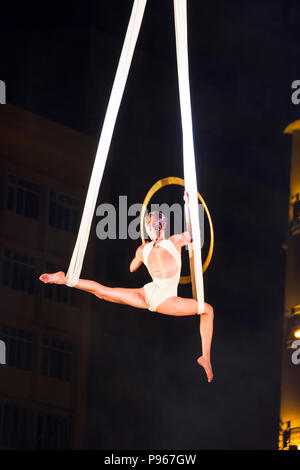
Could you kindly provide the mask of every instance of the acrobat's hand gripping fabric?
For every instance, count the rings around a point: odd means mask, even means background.
[[[103,173],[117,116],[125,86],[130,67],[144,12],[147,0],[135,0],[133,7],[115,78],[109,101],[99,142],[86,199],[77,239],[67,274],[67,285],[72,288],[77,284],[81,271],[91,226]]]
[[[195,161],[192,120],[189,79],[188,53],[187,32],[187,7],[186,0],[174,0],[174,10],[178,75],[183,141],[183,151],[184,173],[185,188],[189,195],[190,221],[193,239],[195,281],[198,305],[198,314],[203,313],[204,307],[204,295],[202,266],[201,247],[201,234],[200,230],[199,217],[197,193],[197,185]]]

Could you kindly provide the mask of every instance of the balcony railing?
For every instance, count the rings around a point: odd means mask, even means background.
[[[298,192],[295,197],[292,198],[293,216],[290,226],[290,230],[292,235],[294,236],[300,234],[300,196]]]
[[[287,311],[285,315],[286,319],[285,330],[286,346],[288,349],[292,347],[291,346],[294,340],[299,338],[298,335],[300,331],[300,305],[297,305],[292,307],[289,311]]]
[[[281,426],[279,438],[279,450],[300,450],[300,420],[298,419],[292,421],[288,421]],[[299,426],[295,426],[296,423]]]

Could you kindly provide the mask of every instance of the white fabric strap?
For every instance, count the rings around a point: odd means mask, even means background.
[[[100,186],[108,154],[112,136],[117,116],[129,71],[145,9],[147,0],[135,0],[133,7],[115,78],[111,93],[97,150],[91,177],[76,243],[72,256],[68,271],[66,276],[68,280],[67,285],[72,288],[77,284],[81,271],[87,244]]]
[[[185,188],[189,195],[189,199],[190,219],[193,238],[194,261],[195,279],[199,314],[203,313],[204,309],[204,295],[202,266],[201,247],[201,236],[199,218],[196,171],[194,150],[193,131],[189,79],[188,51],[187,32],[187,5],[186,0],[174,0],[174,10],[178,75],[181,114],[183,141],[183,151],[184,173]]]

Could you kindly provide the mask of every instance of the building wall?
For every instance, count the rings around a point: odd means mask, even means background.
[[[300,384],[300,366],[295,356],[296,344],[295,330],[300,329],[300,291],[299,287],[300,273],[300,212],[297,208],[297,202],[300,196],[300,133],[297,129],[292,136],[292,146],[290,188],[289,221],[290,231],[288,236],[286,266],[285,295],[284,322],[282,356],[281,402],[280,418],[281,430],[279,441],[279,447],[286,450],[290,446],[297,446],[300,450],[300,396],[299,392]],[[300,347],[300,341],[298,341],[298,350]]]
[[[0,172],[1,178],[0,261],[0,337],[6,345],[6,364],[0,365],[0,446],[6,448],[81,448],[85,421],[89,323],[92,305],[90,298],[64,286],[51,286],[42,284],[38,278],[44,272],[59,270],[66,272],[76,238],[94,150],[92,141],[84,135],[11,105],[0,106]],[[91,237],[84,269],[92,271],[93,237]]]

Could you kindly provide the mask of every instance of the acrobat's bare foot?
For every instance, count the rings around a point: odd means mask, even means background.
[[[47,283],[61,284],[65,284],[66,282],[66,278],[64,272],[55,272],[57,273],[47,274],[49,273],[42,274],[39,278],[42,282]]]
[[[208,382],[211,382],[213,379],[213,373],[211,363],[207,359],[202,356],[200,356],[197,360],[198,364],[203,367],[205,371],[207,376]]]

